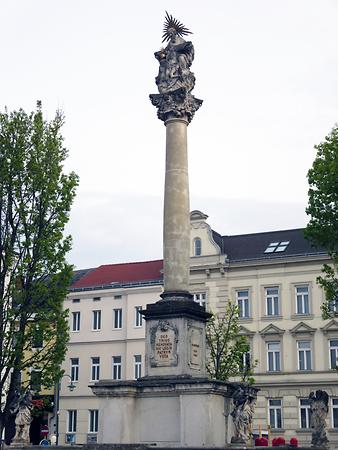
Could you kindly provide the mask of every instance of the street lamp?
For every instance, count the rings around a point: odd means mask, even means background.
[[[61,382],[62,378],[67,377],[70,379],[70,383],[67,386],[70,392],[73,392],[76,387],[71,376],[67,374],[64,374],[56,384],[55,397],[56,418],[56,427],[55,431],[56,439],[56,445],[60,444],[59,443],[59,415],[60,411],[59,410],[60,396]]]

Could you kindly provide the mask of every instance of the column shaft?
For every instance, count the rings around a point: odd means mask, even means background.
[[[187,146],[187,121],[180,119],[170,119],[165,122],[166,128],[166,162],[165,183],[164,206],[163,250],[164,254],[164,292],[189,292],[190,225],[189,218],[189,188],[188,169]]]

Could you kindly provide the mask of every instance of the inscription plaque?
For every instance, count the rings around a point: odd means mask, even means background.
[[[177,342],[178,332],[177,328],[166,321],[160,321],[156,326],[151,328],[150,332],[151,344],[151,349],[150,364],[152,367],[169,366],[173,366],[177,365],[178,360],[177,351]]]
[[[190,327],[189,330],[189,346],[190,352],[189,350],[190,355],[189,360],[189,364],[191,368],[199,369],[201,368],[202,360],[202,331],[200,328],[194,327]]]

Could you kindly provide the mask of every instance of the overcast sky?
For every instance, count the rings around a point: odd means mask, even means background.
[[[52,118],[57,108],[64,110],[66,121],[63,133],[69,153],[66,170],[74,170],[81,178],[68,229],[73,236],[73,249],[68,258],[78,268],[92,267],[102,264],[162,258],[162,213],[164,174],[165,126],[156,118],[156,111],[147,95],[158,92],[154,81],[159,65],[152,54],[160,48],[165,9],[195,33],[191,36],[195,49],[195,58],[192,69],[196,77],[194,96],[205,100],[188,129],[191,210],[198,209],[209,215],[209,224],[221,234],[236,234],[302,227],[306,225],[307,182],[306,174],[315,156],[314,146],[324,139],[338,119],[338,0],[146,0],[142,1],[86,0],[2,0],[0,6],[1,69],[0,74],[0,108],[34,110],[36,100],[41,100],[47,117]]]

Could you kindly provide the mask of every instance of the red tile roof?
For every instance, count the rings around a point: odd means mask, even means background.
[[[150,261],[127,263],[118,264],[102,265],[95,269],[93,269],[81,278],[76,281],[71,285],[71,288],[77,288],[104,286],[114,283],[122,284],[146,281],[154,281],[156,280],[161,281],[163,278],[162,268],[163,270],[163,260],[153,260],[155,261]]]

